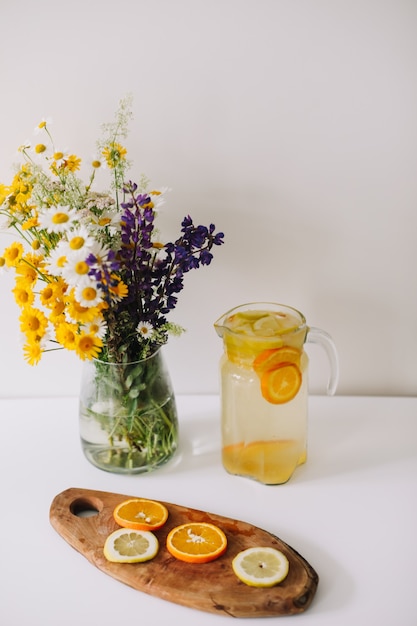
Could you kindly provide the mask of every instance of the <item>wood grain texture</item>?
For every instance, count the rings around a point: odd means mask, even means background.
[[[160,544],[159,552],[155,558],[145,563],[129,564],[110,563],[104,556],[103,547],[107,536],[119,527],[113,519],[113,509],[122,501],[136,496],[75,488],[71,488],[57,495],[52,502],[50,510],[50,520],[53,527],[67,542],[100,570],[135,589],[181,605],[208,612],[236,617],[264,617],[290,615],[305,611],[311,605],[318,583],[318,575],[305,559],[288,545],[272,534],[248,523],[163,501],[169,512],[168,520],[164,526],[155,532]],[[208,522],[218,525],[226,534],[228,541],[227,551],[223,556],[210,563],[202,564],[190,564],[179,561],[170,555],[165,546],[167,533],[176,525],[191,522]],[[287,578],[281,584],[266,589],[250,587],[238,580],[232,569],[231,562],[239,551],[256,546],[270,546],[281,550],[288,558],[290,565]],[[80,516],[80,512],[95,509],[98,514],[88,517]]]

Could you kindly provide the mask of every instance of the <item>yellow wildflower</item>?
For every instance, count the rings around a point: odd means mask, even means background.
[[[54,294],[54,298],[59,299],[63,299],[63,297],[67,290],[68,286],[66,282],[60,277],[58,277],[49,283],[49,285],[52,289]]]
[[[22,261],[27,263],[34,268],[38,270],[43,271],[45,267],[45,259],[43,254],[41,253],[36,254],[35,250],[34,252],[29,252],[23,257]]]
[[[55,299],[49,303],[49,307],[51,312],[49,318],[53,323],[57,322],[64,314],[66,305],[64,301],[63,300]]]
[[[35,296],[30,286],[22,280],[17,280],[15,288],[11,291],[13,292],[16,303],[22,308],[26,306],[31,305],[34,301]]]
[[[36,269],[23,260],[22,259],[16,267],[16,273],[18,277],[24,281],[29,285],[35,284],[38,278],[38,273]]]
[[[9,194],[10,193],[9,188],[10,187],[6,187],[4,184],[0,183],[0,205],[2,204]]]
[[[56,340],[66,349],[71,350],[75,350],[77,333],[78,328],[76,324],[72,324],[65,321],[62,321],[56,324],[55,331]]]
[[[25,345],[23,349],[24,353],[24,357],[28,364],[32,366],[38,364],[39,361],[42,355],[42,350],[41,345],[39,340],[28,341]]]
[[[19,242],[15,242],[4,250],[3,256],[4,256],[6,263],[7,267],[16,267],[20,262],[22,258],[24,250],[23,245]]]
[[[107,164],[109,168],[114,169],[121,160],[125,160],[127,151],[123,146],[116,142],[112,142],[104,149],[102,153],[106,160]]]
[[[48,325],[48,320],[42,311],[34,307],[29,306],[24,308],[19,318],[21,331],[29,337],[37,337],[41,338],[45,333]]]
[[[63,168],[71,172],[74,172],[80,169],[81,161],[81,159],[74,155],[69,155],[63,162]]]
[[[42,305],[46,306],[50,306],[53,302],[55,300],[55,296],[54,291],[52,284],[48,284],[42,289],[40,293],[40,300]]]
[[[123,281],[119,279],[118,284],[109,286],[109,292],[113,301],[117,302],[120,301],[128,295],[128,287]],[[117,279],[117,275],[112,275],[112,279]]]
[[[25,230],[30,230],[39,226],[37,215],[30,217],[23,222],[22,225],[22,229]],[[32,209],[35,207],[29,207]],[[32,246],[33,248],[33,243]]]
[[[92,321],[98,315],[98,310],[96,306],[90,307],[86,307],[81,305],[76,299],[74,295],[74,290],[71,290],[71,293],[67,297],[67,307],[66,311],[71,320],[81,323],[88,323]]]
[[[92,333],[81,333],[76,339],[76,344],[75,349],[78,356],[83,360],[97,358],[101,350],[103,343],[101,339]]]

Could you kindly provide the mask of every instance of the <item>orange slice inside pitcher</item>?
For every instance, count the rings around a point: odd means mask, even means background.
[[[272,369],[266,371],[262,374],[261,381],[261,391],[264,398],[269,402],[275,404],[282,404],[288,402],[294,398],[300,389],[302,381],[301,371],[297,365],[292,363],[284,363]]]
[[[302,352],[297,348],[290,346],[282,346],[282,347],[263,350],[253,361],[253,368],[260,378],[261,384],[261,392],[263,396],[268,402],[276,404],[282,404],[288,402],[293,399],[300,389],[302,381],[301,364],[301,360]]]
[[[283,347],[267,349],[263,351],[254,359],[253,366],[254,370],[259,374],[271,369],[274,369],[278,366],[284,363],[293,363],[300,367],[301,356],[301,352],[299,349],[289,346],[283,346]]]

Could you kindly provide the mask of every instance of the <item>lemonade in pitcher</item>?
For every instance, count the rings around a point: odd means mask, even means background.
[[[233,309],[214,324],[224,343],[224,352],[221,361],[222,459],[225,468],[229,473],[253,478],[265,484],[284,484],[292,475],[296,467],[307,460],[308,357],[303,347],[310,331],[302,314],[290,307],[265,303],[258,303]],[[324,332],[314,328],[316,340],[322,342]]]

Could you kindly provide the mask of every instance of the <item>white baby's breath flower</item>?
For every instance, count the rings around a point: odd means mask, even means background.
[[[113,210],[116,204],[114,198],[107,193],[90,192],[86,198],[85,207],[87,209],[86,214],[87,216],[92,208],[98,209],[100,211],[113,208]]]
[[[56,233],[63,233],[69,231],[73,225],[76,218],[76,210],[68,206],[62,206],[58,205],[42,210],[39,214],[39,223],[41,228],[45,229],[49,232]]]

